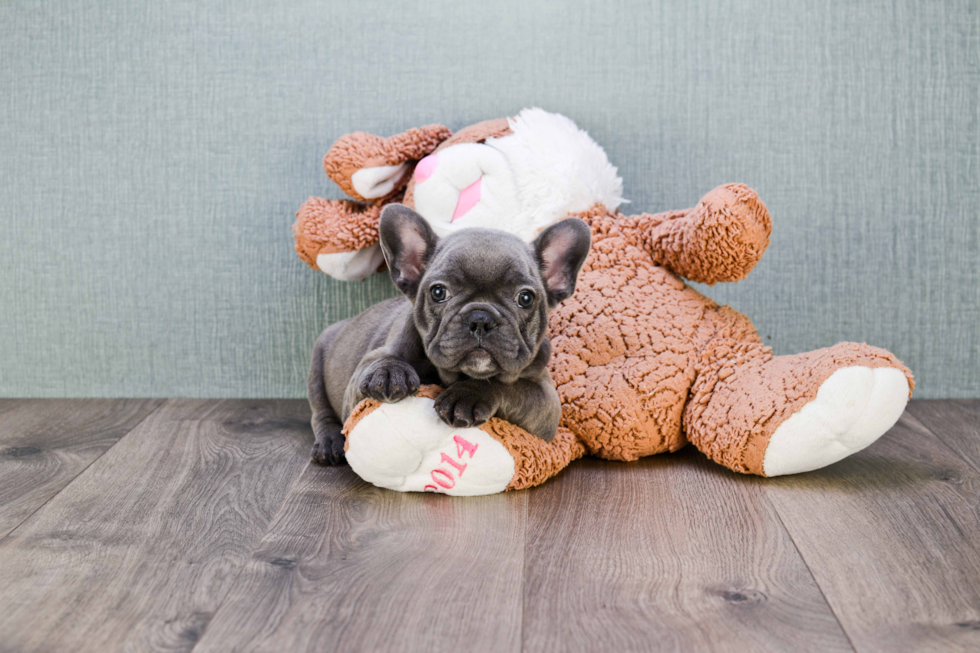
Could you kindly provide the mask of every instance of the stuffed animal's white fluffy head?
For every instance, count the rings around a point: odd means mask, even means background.
[[[421,160],[414,170],[414,204],[416,211],[428,220],[440,236],[467,227],[479,227],[501,229],[530,241],[544,228],[572,214],[586,211],[599,203],[612,212],[622,203],[622,181],[601,147],[566,117],[533,107],[508,120],[511,133],[482,143],[462,143],[451,145]]]

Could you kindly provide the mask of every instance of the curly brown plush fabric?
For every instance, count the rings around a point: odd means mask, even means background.
[[[497,418],[493,418],[480,427],[504,445],[515,461],[515,475],[506,490],[517,490],[537,486],[559,473],[572,462],[582,457],[585,453],[585,449],[572,432],[561,428],[551,442],[546,442],[510,423]]]
[[[562,424],[577,434],[591,454],[610,459],[634,460],[642,456],[678,449],[687,443],[681,431],[681,416],[688,389],[695,378],[694,357],[697,352],[697,332],[706,310],[705,299],[665,269],[654,265],[636,238],[635,230],[620,231],[619,225],[625,218],[596,212],[580,216],[592,225],[593,249],[580,275],[575,294],[552,313],[550,324],[553,354],[551,368],[563,405]]]
[[[311,196],[296,213],[297,219],[293,227],[296,253],[311,267],[316,268],[316,256],[322,253],[333,253],[354,251],[364,249],[379,241],[378,222],[382,206],[346,200],[328,200]]]
[[[456,144],[467,143],[481,143],[490,138],[499,138],[512,133],[509,124],[508,118],[500,118],[480,122],[462,129],[446,140],[435,150],[437,152]]]
[[[743,280],[761,258],[768,245],[772,226],[768,212],[756,193],[743,184],[729,184],[716,189],[704,197],[694,209],[652,215],[643,214],[637,219],[642,247],[653,257],[653,261],[692,281],[708,284]]]

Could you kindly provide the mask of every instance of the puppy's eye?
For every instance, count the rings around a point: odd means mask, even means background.
[[[522,308],[529,308],[533,305],[535,296],[532,292],[527,290],[524,290],[519,293],[517,297],[517,301],[518,305]]]
[[[443,284],[435,284],[430,289],[430,295],[435,303],[441,303],[447,300],[449,295],[448,290]]]

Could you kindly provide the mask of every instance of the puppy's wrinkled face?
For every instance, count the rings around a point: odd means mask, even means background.
[[[415,320],[429,359],[438,368],[480,379],[502,374],[507,377],[518,375],[535,357],[546,332],[548,309],[545,289],[532,248],[511,234],[475,228],[460,231],[441,241],[426,268],[415,302]]]
[[[495,377],[512,383],[535,358],[546,335],[548,311],[573,292],[577,274],[589,250],[590,230],[581,220],[569,219],[549,227],[530,245],[510,234],[500,231],[474,228],[461,230],[440,241],[421,216],[401,205],[388,205],[382,213],[380,227],[382,248],[394,282],[414,303],[414,319],[428,358],[439,370],[479,379]]]

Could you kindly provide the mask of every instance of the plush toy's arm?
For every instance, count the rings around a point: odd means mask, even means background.
[[[379,246],[378,221],[382,206],[344,200],[333,200],[311,197],[300,207],[293,228],[296,251],[300,258],[309,265],[341,280],[362,279],[376,272],[383,259]]]
[[[771,221],[767,209],[754,191],[742,184],[729,184],[717,188],[710,192],[692,209],[653,214],[642,214],[633,218],[639,244],[647,250],[656,263],[691,281],[709,284],[742,280],[758,262],[768,245],[771,231]]]
[[[409,178],[411,162],[421,159],[429,154],[443,141],[453,135],[449,129],[441,125],[430,125],[419,128],[414,128],[387,138],[383,138],[362,132],[357,132],[343,136],[335,142],[324,158],[324,168],[328,176],[346,193],[355,199],[367,201],[384,200],[403,189]]]

